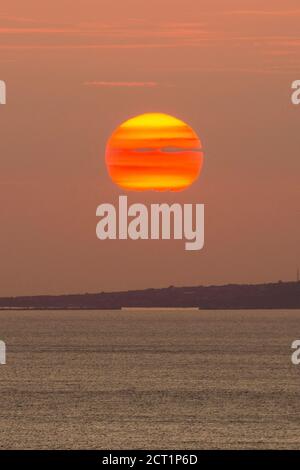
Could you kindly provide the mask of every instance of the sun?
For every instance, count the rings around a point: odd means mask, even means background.
[[[114,183],[126,190],[143,191],[147,190],[164,191],[177,191],[186,189],[197,179],[201,171],[203,163],[202,145],[200,139],[191,127],[178,118],[162,113],[148,113],[137,116],[126,121],[115,130],[107,143],[106,152],[106,162],[109,174]]]

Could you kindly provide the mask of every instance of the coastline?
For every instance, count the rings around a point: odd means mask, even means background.
[[[300,309],[300,282],[279,282],[264,284],[231,284],[220,286],[210,286],[170,287],[157,289],[151,288],[140,290],[78,294],[48,295],[9,297],[0,297],[0,310],[114,310],[137,309],[179,309],[214,310],[245,310]]]

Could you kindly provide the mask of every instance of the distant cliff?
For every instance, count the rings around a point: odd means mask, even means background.
[[[49,296],[33,296],[0,298],[0,309],[119,309],[123,307],[197,307],[201,309],[300,309],[300,282],[280,282],[267,284],[245,285],[233,284],[221,286],[171,287],[167,288],[105,293]]]

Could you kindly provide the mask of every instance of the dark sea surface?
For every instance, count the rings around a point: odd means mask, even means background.
[[[140,311],[0,311],[0,339],[7,343],[7,365],[0,365],[0,448],[5,449],[186,449],[273,448],[300,449],[300,367],[291,363],[291,342],[300,338],[300,311]]]

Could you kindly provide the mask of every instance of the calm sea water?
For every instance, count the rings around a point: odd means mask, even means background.
[[[139,448],[183,448],[300,448],[300,367],[291,364],[291,342],[300,337],[300,311],[201,311],[197,312],[169,311],[82,311],[14,312],[0,312],[0,338],[7,344],[7,365],[0,367],[0,448],[14,449]]]

